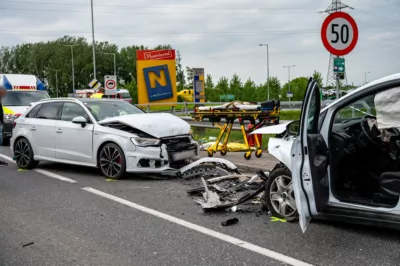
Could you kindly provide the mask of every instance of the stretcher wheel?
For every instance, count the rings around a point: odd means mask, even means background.
[[[262,156],[262,151],[263,153],[262,149],[257,149],[256,153],[255,154],[256,158],[261,158]]]
[[[246,152],[244,155],[245,160],[250,160],[251,158],[251,152]]]
[[[221,156],[225,156],[227,153],[227,151],[225,150],[221,150],[220,152]]]
[[[207,151],[208,158],[209,157],[213,157],[214,153],[215,152],[211,152]]]

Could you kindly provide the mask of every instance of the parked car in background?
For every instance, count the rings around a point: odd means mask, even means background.
[[[12,134],[12,129],[14,120],[27,110],[32,103],[43,99],[50,98],[50,97],[46,91],[46,87],[37,77],[33,75],[11,74],[0,74],[0,83],[6,88],[7,92],[6,96],[2,98],[3,109],[4,113],[4,122],[2,134],[3,138],[3,142],[2,145],[8,145]]]

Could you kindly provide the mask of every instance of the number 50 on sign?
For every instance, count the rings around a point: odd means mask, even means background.
[[[336,12],[331,14],[327,17],[323,23],[321,30],[321,37],[323,44],[328,51],[332,54],[338,56],[343,56],[350,53],[355,47],[357,43],[358,39],[358,30],[357,25],[354,19],[348,14],[344,12]]]

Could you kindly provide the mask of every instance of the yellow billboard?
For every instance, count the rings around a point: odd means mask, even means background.
[[[137,58],[137,79],[138,101],[139,104],[152,104],[177,102],[176,72],[175,50],[139,50],[136,52]],[[171,106],[175,106],[177,104],[171,104]]]

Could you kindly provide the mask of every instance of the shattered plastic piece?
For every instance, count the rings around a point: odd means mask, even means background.
[[[221,223],[222,226],[228,226],[233,225],[238,223],[240,221],[236,218],[232,218],[228,219],[222,222]]]
[[[218,194],[209,190],[205,180],[203,179],[205,178],[201,178],[202,181],[205,188],[205,192],[203,194],[205,201],[201,201],[199,200],[195,202],[197,202],[205,209],[209,208],[213,208],[221,204],[220,198],[219,198]]]

